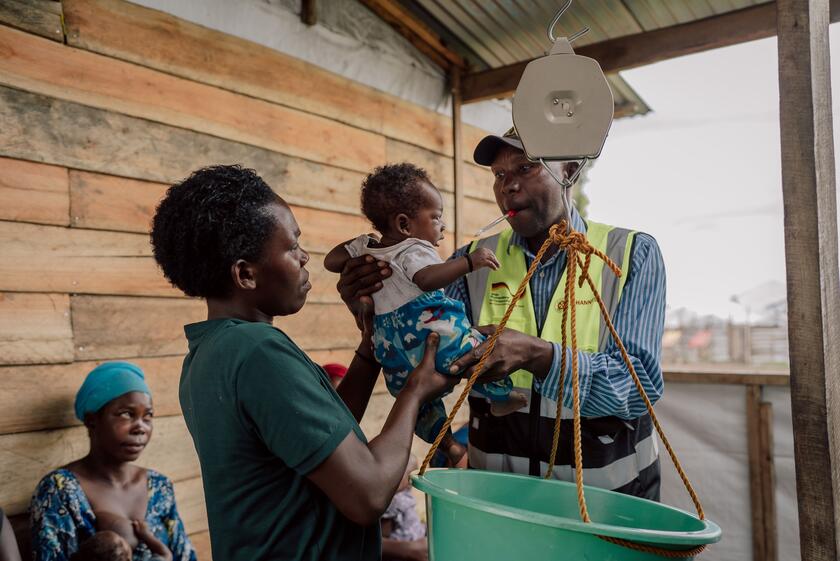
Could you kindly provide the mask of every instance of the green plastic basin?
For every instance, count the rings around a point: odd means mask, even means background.
[[[633,561],[664,559],[659,555],[632,550],[600,539],[599,534],[673,550],[685,550],[719,541],[722,532],[716,524],[679,509],[651,501],[589,486],[585,486],[585,496],[591,523],[580,522],[576,487],[574,483],[518,475],[476,470],[438,469],[427,471],[423,477],[412,475],[412,485],[426,494],[430,561],[504,561],[516,560]]]

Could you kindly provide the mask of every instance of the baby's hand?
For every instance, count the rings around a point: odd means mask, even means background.
[[[132,520],[132,525],[137,538],[147,545],[151,552],[165,561],[172,561],[172,554],[168,547],[159,540],[148,527],[144,520]]]
[[[500,265],[493,251],[487,248],[482,247],[475,250],[474,252],[470,253],[470,258],[474,271],[484,267],[486,267],[496,271]]]
[[[100,511],[95,512],[97,528],[97,531],[109,531],[114,532],[124,539],[132,550],[138,545],[138,541],[133,530],[131,521],[125,517],[106,511]]]

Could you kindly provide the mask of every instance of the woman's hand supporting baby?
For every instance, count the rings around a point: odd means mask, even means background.
[[[387,263],[379,261],[368,255],[345,259],[341,269],[337,289],[342,299],[353,314],[359,329],[363,330],[362,317],[362,302],[372,305],[370,295],[382,288],[382,281],[391,275],[391,270]]]
[[[415,394],[420,405],[430,401],[452,390],[460,381],[460,377],[446,376],[435,371],[435,356],[441,336],[432,331],[426,339],[426,346],[422,361],[409,376],[405,386],[401,393],[408,392]]]

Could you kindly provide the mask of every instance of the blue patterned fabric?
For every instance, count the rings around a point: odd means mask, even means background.
[[[457,358],[470,351],[484,340],[483,336],[472,328],[461,302],[445,297],[443,289],[425,293],[394,311],[374,316],[374,353],[377,360],[382,366],[388,391],[396,397],[404,386],[410,373],[422,361],[426,339],[433,330],[441,336],[435,359],[436,371],[448,375],[450,366]],[[444,405],[440,398],[422,405],[414,432],[425,441],[432,442],[437,435],[446,417]],[[494,401],[508,400],[512,385],[510,378],[474,387],[476,391]]]
[[[662,336],[664,327],[666,276],[661,252],[654,238],[644,233],[637,233],[633,244],[627,280],[613,320],[614,325],[626,348],[636,371],[649,398],[653,404],[663,395],[664,387],[660,360]],[[580,386],[581,414],[586,417],[616,416],[625,419],[633,419],[645,414],[647,409],[615,344],[612,340],[604,352],[592,353],[578,351]],[[565,252],[557,252],[538,266],[529,283],[538,327],[542,328],[552,296],[565,268]],[[551,369],[544,380],[535,384],[537,391],[553,400],[557,398],[560,378],[562,353],[567,352],[567,374],[571,368],[571,350],[554,341],[554,354]],[[468,319],[474,322],[477,318],[470,318],[470,302],[466,282],[463,277],[446,288],[446,295],[465,304]],[[535,258],[522,237],[514,233],[510,243],[522,248],[528,268]],[[565,407],[572,407],[572,376],[566,375],[563,394]],[[579,231],[586,231],[586,224],[577,212],[573,211],[573,227]],[[456,251],[450,259],[462,257],[469,249],[468,245]]]
[[[38,485],[32,498],[30,509],[33,557],[35,561],[67,561],[83,541],[95,533],[96,517],[79,481],[70,470],[58,469],[45,476]],[[148,501],[145,519],[151,532],[173,552],[173,561],[196,561],[196,556],[177,511],[172,484],[168,478],[154,470],[148,470]],[[133,561],[152,561],[152,554],[146,545],[141,543],[133,552]]]

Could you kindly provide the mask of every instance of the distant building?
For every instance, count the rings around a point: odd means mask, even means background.
[[[716,363],[733,363],[757,366],[788,364],[787,303],[786,298],[769,302],[751,312],[755,320],[735,322],[714,316],[702,316],[683,308],[667,312],[666,327],[663,339],[662,362],[667,364]]]

